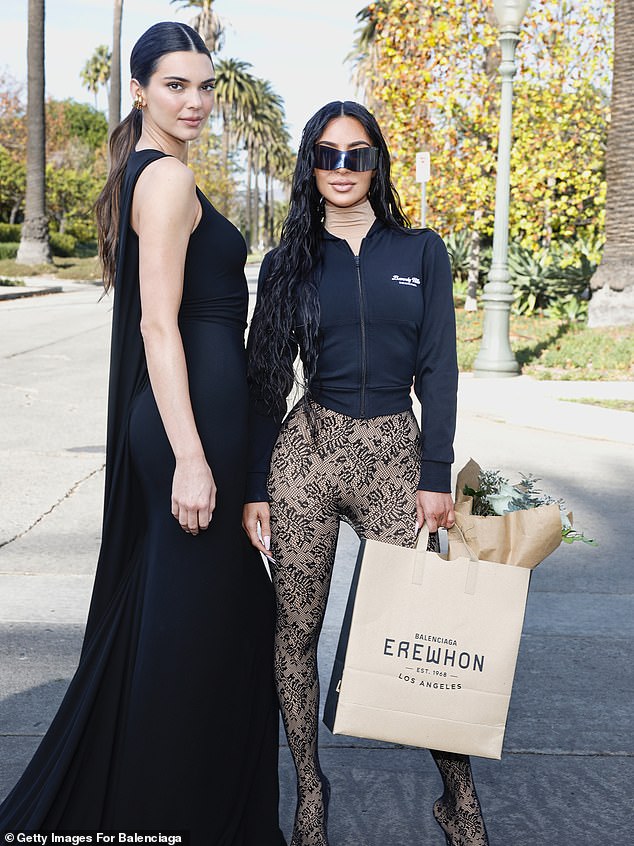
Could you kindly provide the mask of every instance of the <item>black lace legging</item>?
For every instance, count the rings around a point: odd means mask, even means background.
[[[314,404],[317,438],[312,439],[305,411],[301,403],[292,411],[282,426],[272,457],[269,485],[271,504],[271,551],[276,563],[271,570],[277,598],[277,618],[275,668],[284,725],[298,775],[298,803],[291,846],[322,846],[327,845],[325,795],[327,788],[319,763],[317,744],[319,697],[317,646],[328,597],[340,521],[347,520],[359,537],[403,545],[414,545],[415,499],[419,468],[419,429],[411,411],[368,419],[354,419]],[[467,756],[431,751],[446,789],[434,806],[434,814],[451,846],[485,846],[488,842]]]

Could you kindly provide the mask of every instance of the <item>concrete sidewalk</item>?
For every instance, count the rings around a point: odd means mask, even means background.
[[[60,293],[65,293],[84,289],[88,286],[102,287],[102,281],[77,281],[61,278],[56,275],[42,275],[29,277],[10,277],[11,281],[23,283],[15,285],[2,284],[8,277],[0,277],[0,300],[13,300]],[[245,272],[252,293],[254,293],[260,266],[259,262],[253,261],[246,265]]]
[[[563,545],[534,571],[502,761],[474,760],[474,768],[493,846],[592,846],[629,841],[634,820],[630,786],[634,777],[631,659],[634,611],[630,530],[634,460],[632,414],[563,401],[574,396],[634,399],[633,384],[538,382],[525,377],[495,380],[461,377],[456,469],[472,456],[484,467],[498,468],[514,479],[521,471],[541,477],[544,489],[565,499],[581,529],[599,541],[599,548]],[[8,791],[24,767],[54,713],[76,665],[99,545],[103,476],[106,384],[111,301],[92,286],[57,295],[0,303],[0,356],[2,360],[0,441],[0,797]],[[431,803],[441,791],[440,780],[427,752],[331,735],[321,727],[322,763],[333,785],[331,846],[407,846],[444,843],[431,814]],[[342,527],[332,590],[320,648],[321,683],[327,684],[357,546],[353,533]],[[281,749],[282,821],[287,834],[293,824],[294,774],[286,744]]]
[[[78,288],[80,286],[85,287],[87,283],[80,282],[80,283],[59,279],[55,276],[43,276],[25,277],[14,281],[21,281],[23,285],[3,285],[0,278],[0,301],[7,300],[13,300],[60,293]]]

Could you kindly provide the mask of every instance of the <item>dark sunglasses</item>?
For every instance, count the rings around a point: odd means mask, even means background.
[[[357,172],[374,170],[377,166],[379,150],[377,147],[363,147],[345,151],[317,143],[314,147],[315,168],[322,170],[329,170],[346,169]]]

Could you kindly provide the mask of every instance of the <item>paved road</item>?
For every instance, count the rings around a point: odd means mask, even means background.
[[[502,762],[477,759],[474,764],[494,846],[597,846],[630,841],[633,823],[632,619],[631,491],[634,483],[634,452],[630,414],[562,402],[561,397],[604,395],[634,398],[633,384],[537,383],[527,379],[479,380],[466,376],[461,383],[461,407],[456,449],[458,467],[471,455],[485,466],[540,475],[545,488],[564,497],[575,513],[575,522],[601,543],[596,551],[578,544],[561,548],[534,572]],[[0,761],[0,796],[6,793],[24,766],[54,712],[76,664],[99,544],[110,305],[92,285],[40,298],[0,302]],[[429,810],[440,789],[439,779],[426,752],[332,736],[322,729],[323,762],[333,784],[332,846],[439,844],[443,841]],[[323,676],[327,680],[357,544],[353,534],[344,526],[340,540],[331,600],[320,651]],[[292,825],[293,773],[286,746],[281,749],[282,817],[286,831]]]

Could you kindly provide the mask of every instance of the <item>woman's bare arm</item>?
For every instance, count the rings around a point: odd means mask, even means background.
[[[141,307],[142,312],[141,327],[150,381],[160,415],[176,460],[176,467],[173,480],[171,510],[183,528],[194,535],[208,526],[215,504],[216,490],[211,471],[206,460],[191,406],[184,349],[178,325],[178,313],[182,297],[185,259],[189,238],[200,217],[200,204],[196,196],[194,176],[185,165],[173,157],[161,159],[149,165],[139,178],[135,191],[132,210],[132,225],[139,237],[139,260]]]

